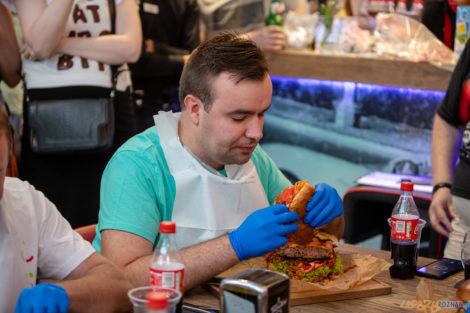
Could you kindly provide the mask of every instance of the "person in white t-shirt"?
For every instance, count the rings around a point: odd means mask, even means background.
[[[28,312],[42,313],[67,312],[108,312],[129,311],[130,304],[125,293],[132,287],[121,272],[109,261],[94,250],[90,243],[84,240],[59,213],[54,205],[43,194],[28,183],[15,178],[5,177],[5,171],[11,151],[12,134],[7,115],[0,113],[0,282],[0,312],[13,312],[17,313]]]
[[[99,206],[99,185],[101,174],[113,152],[130,137],[137,133],[135,122],[134,102],[132,102],[130,73],[127,69],[127,63],[138,61],[142,46],[142,32],[136,0],[0,0],[13,3],[20,22],[25,44],[22,48],[25,79],[27,90],[27,99],[36,100],[44,99],[91,98],[109,97],[112,78],[111,65],[119,66],[114,97],[114,134],[112,147],[108,150],[90,153],[72,153],[67,154],[53,153],[45,155],[31,151],[31,138],[34,134],[29,119],[29,107],[25,105],[20,170],[20,178],[27,180],[42,191],[57,207],[74,228],[90,224],[96,223]],[[110,3],[114,5],[115,16],[114,23],[112,17]],[[116,31],[111,34],[113,23]]]

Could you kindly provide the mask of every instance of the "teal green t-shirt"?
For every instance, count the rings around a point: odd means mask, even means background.
[[[101,253],[101,230],[110,229],[126,231],[140,236],[152,242],[156,245],[158,237],[159,222],[163,220],[171,220],[172,210],[176,193],[175,182],[166,162],[163,151],[159,142],[159,138],[155,127],[152,127],[133,137],[118,149],[109,162],[103,174],[101,183],[99,220],[97,228],[97,234],[93,242],[93,247]],[[251,157],[270,204],[274,202],[275,197],[285,188],[291,184],[265,152],[258,146],[254,151]]]

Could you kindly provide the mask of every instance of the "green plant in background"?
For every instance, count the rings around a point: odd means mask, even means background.
[[[325,27],[325,31],[323,39],[321,43],[322,48],[326,42],[328,37],[331,33],[333,24],[334,17],[339,10],[338,9],[335,0],[326,0],[326,4],[321,4],[320,11],[320,12],[323,17],[323,19]]]

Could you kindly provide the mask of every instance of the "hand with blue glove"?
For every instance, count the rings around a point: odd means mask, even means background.
[[[298,226],[295,222],[299,217],[298,212],[290,212],[286,206],[278,204],[267,207],[254,212],[248,216],[242,224],[235,230],[229,233],[228,235],[233,248],[240,260],[248,258],[262,255],[280,247],[288,242],[286,235],[297,230]]]
[[[322,183],[315,186],[316,191],[311,200],[306,207],[307,214],[304,219],[304,223],[306,223],[314,227],[319,227],[324,225],[343,214],[343,207],[342,200],[339,196],[336,190],[332,187],[324,183]]]
[[[69,308],[70,300],[64,288],[58,285],[47,283],[42,283],[33,287],[25,289],[21,292],[18,300],[16,306],[14,313],[67,313]]]

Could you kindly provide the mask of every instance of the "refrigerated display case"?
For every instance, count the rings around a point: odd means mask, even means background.
[[[354,185],[357,178],[372,171],[425,175],[430,175],[430,144],[433,116],[445,93],[452,71],[451,67],[437,67],[428,63],[421,63],[383,59],[317,55],[312,52],[284,51],[267,53],[273,85],[272,107],[266,114],[263,139],[260,144],[291,180],[309,179],[311,183],[326,182],[336,187],[341,195]]]

